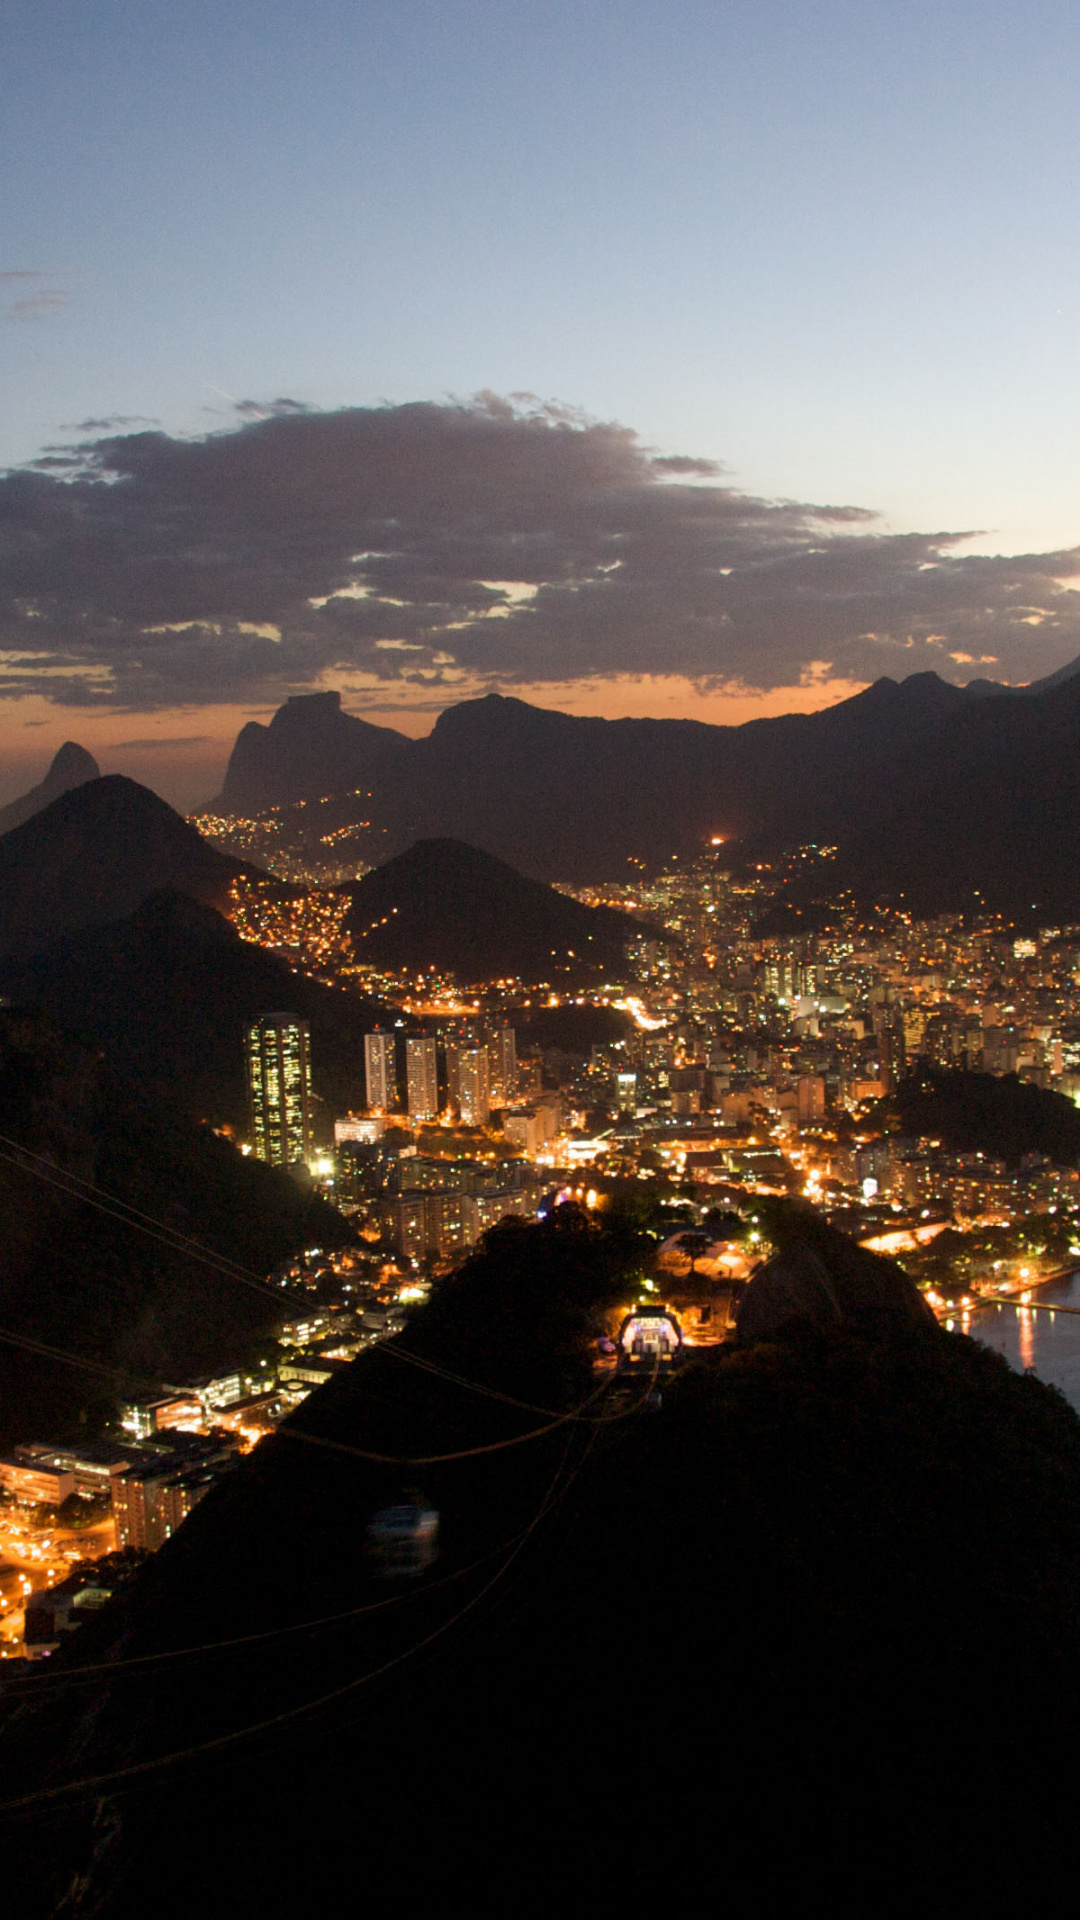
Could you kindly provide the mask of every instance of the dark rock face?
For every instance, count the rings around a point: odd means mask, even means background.
[[[113,776],[91,781],[69,792],[0,839],[0,954],[31,953],[56,935],[104,923],[130,913],[155,892],[170,887],[216,908],[225,905],[232,881],[250,868],[216,851],[158,796],[128,778]]]
[[[796,1322],[808,1322],[821,1326],[837,1326],[843,1321],[843,1313],[823,1261],[807,1247],[797,1247],[769,1261],[752,1279],[743,1298],[738,1315],[738,1334],[740,1342],[748,1345],[767,1340]]]
[[[268,727],[251,721],[240,732],[231,755],[222,792],[216,806],[229,813],[249,814],[295,801],[364,788],[372,777],[412,745],[404,736],[342,712],[340,692],[293,697],[275,713]]]
[[[70,741],[64,743],[55,755],[45,779],[38,786],[0,810],[0,836],[21,825],[65,792],[98,778],[100,770],[93,756],[78,744]]]
[[[879,1339],[934,1327],[934,1316],[916,1287],[897,1263],[867,1251],[818,1220],[807,1224],[806,1237],[783,1248],[752,1277],[738,1311],[738,1341],[747,1346],[772,1339],[800,1325],[825,1330],[849,1325]]]

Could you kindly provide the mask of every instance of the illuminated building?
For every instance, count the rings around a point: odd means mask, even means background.
[[[406,1041],[407,1096],[408,1115],[413,1122],[435,1120],[438,1111],[436,1039],[425,1036],[409,1036]]]
[[[118,1546],[154,1550],[163,1545],[215,1482],[218,1475],[212,1467],[176,1472],[154,1464],[116,1477],[113,1484],[113,1512]]]
[[[75,1491],[75,1478],[73,1472],[34,1463],[26,1463],[16,1455],[0,1457],[0,1484],[17,1503],[29,1505],[44,1504],[58,1506]]]
[[[376,1031],[364,1037],[367,1102],[369,1109],[385,1112],[394,1106],[397,1095],[397,1084],[395,1058],[395,1038],[393,1034]]]
[[[246,1062],[256,1156],[274,1165],[305,1164],[312,1151],[312,1097],[307,1023],[288,1013],[275,1013],[253,1023],[247,1029]]]
[[[484,1126],[488,1123],[491,1103],[489,1058],[487,1048],[482,1046],[463,1049],[459,1057],[459,1094],[461,1118],[463,1123],[470,1126]]]
[[[460,1111],[460,1065],[463,1049],[460,1043],[448,1040],[445,1044],[444,1050],[447,1084],[447,1105],[453,1111]]]
[[[618,1072],[616,1078],[618,1111],[632,1116],[636,1113],[637,1073],[631,1072]]]
[[[826,1090],[824,1077],[817,1075],[805,1075],[798,1078],[796,1087],[798,1120],[799,1126],[813,1126],[824,1119]]]
[[[511,1026],[503,1026],[495,1033],[488,1045],[491,1101],[497,1105],[505,1104],[514,1098],[517,1088],[516,1033]]]
[[[379,1115],[358,1116],[350,1114],[344,1118],[335,1120],[334,1127],[335,1146],[350,1142],[369,1144],[375,1144],[382,1139],[385,1132],[385,1120]]]

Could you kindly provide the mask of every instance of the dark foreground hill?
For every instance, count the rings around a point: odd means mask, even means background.
[[[19,1441],[77,1436],[113,1409],[117,1395],[234,1366],[281,1311],[271,1294],[225,1277],[198,1258],[199,1245],[260,1275],[305,1244],[341,1244],[350,1233],[337,1211],[307,1194],[285,1173],[243,1157],[227,1140],[180,1117],[172,1107],[137,1093],[93,1050],[42,1016],[0,1010],[0,1332],[75,1356],[73,1362],[0,1341],[0,1449]],[[110,1197],[140,1210],[198,1243],[180,1250],[108,1213]],[[77,1195],[90,1182],[103,1209]]]
[[[124,1594],[41,1674],[6,1685],[1,1789],[12,1843],[7,1888],[21,1915],[73,1910],[140,1916],[167,1891],[176,1911],[325,1910],[358,1875],[376,1904],[436,1911],[463,1888],[473,1911],[659,1911],[772,1910],[778,1898],[839,1912],[919,1898],[921,1911],[1050,1893],[1073,1848],[1062,1755],[1071,1749],[1080,1697],[1080,1424],[1059,1397],[970,1342],[929,1326],[881,1337],[852,1309],[831,1331],[809,1325],[690,1364],[649,1411],[644,1380],[615,1402],[585,1366],[589,1306],[610,1299],[637,1254],[557,1215],[547,1227],[505,1227],[402,1336],[340,1374],[208,1499]],[[411,1484],[441,1510],[441,1556],[427,1578],[395,1585],[378,1579],[363,1550],[367,1516]],[[1001,1843],[1022,1778],[1023,1845]],[[578,1412],[561,1426],[537,1409],[562,1405]]]
[[[165,893],[151,898],[125,919],[57,940],[26,960],[0,963],[0,989],[13,1003],[37,1005],[105,1048],[119,1069],[140,1086],[198,1118],[229,1124],[246,1133],[248,1123],[243,1040],[245,1023],[274,1011],[289,1010],[308,1020],[311,1030],[313,1082],[325,1123],[364,1102],[363,1035],[386,1010],[361,996],[342,993],[290,969],[281,958],[242,940],[220,915],[183,895]]]
[[[75,742],[65,742],[56,753],[45,777],[37,786],[0,809],[0,835],[9,832],[66,792],[99,777],[100,770],[93,756]]]
[[[252,869],[216,851],[157,795],[123,775],[96,779],[61,796],[39,813],[0,838],[0,954],[30,953],[56,935],[98,925],[131,912],[153,893],[173,887],[213,907],[225,906],[233,880]]]
[[[503,862],[453,839],[422,841],[357,882],[347,923],[357,961],[391,969],[450,971],[464,982],[516,977],[528,982],[600,981],[624,974],[627,943],[642,932],[641,923],[611,909],[593,908],[518,873]]]

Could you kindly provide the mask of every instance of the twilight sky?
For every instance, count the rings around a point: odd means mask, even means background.
[[[236,726],[305,687],[341,686],[351,709],[421,732],[444,703],[491,686],[578,711],[728,718],[823,703],[884,672],[1029,680],[1080,654],[1079,263],[1080,15],[1068,4],[885,0],[545,0],[229,0],[10,0],[0,75],[0,463],[0,800],[37,778],[65,736],[186,805],[214,791]]]

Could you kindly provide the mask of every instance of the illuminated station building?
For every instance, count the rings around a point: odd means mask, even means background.
[[[683,1338],[679,1321],[671,1310],[662,1305],[638,1304],[624,1319],[617,1338],[618,1363],[620,1370],[628,1368],[668,1368],[677,1362],[682,1354]]]
[[[308,1024],[290,1013],[274,1013],[250,1024],[247,1030],[246,1060],[255,1156],[271,1164],[287,1166],[306,1163],[312,1154],[312,1099]]]

